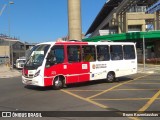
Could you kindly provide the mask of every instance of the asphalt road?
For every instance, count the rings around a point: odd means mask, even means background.
[[[21,83],[21,77],[11,78],[0,78],[0,111],[132,111],[160,111],[160,74],[154,73],[156,74],[138,74],[119,78],[119,81],[114,83],[106,83],[102,80],[103,81],[97,81],[72,85],[69,85],[68,87],[61,90],[54,90],[50,87],[44,88],[32,86],[26,86]],[[54,119],[76,120],[81,118],[72,118],[74,117],[67,118],[59,117]],[[124,117],[118,118],[123,120],[126,119],[134,119],[132,116],[130,117]],[[82,118],[85,120],[91,119],[93,120],[98,118],[89,118]],[[97,119],[105,119],[107,118],[101,117]],[[150,118],[145,118],[139,117],[142,119],[152,119]],[[116,117],[111,119],[118,119]],[[158,119],[157,117],[153,119]],[[46,119],[51,119],[50,117]]]

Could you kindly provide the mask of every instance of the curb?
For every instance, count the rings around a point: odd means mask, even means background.
[[[137,73],[143,73],[152,74],[156,72],[152,71],[137,71]]]
[[[9,70],[8,71],[4,70],[6,71],[0,71],[0,78],[11,78],[19,76],[21,76],[21,72],[15,71],[14,69],[13,71]]]
[[[0,76],[0,78],[11,78],[21,76],[19,75],[13,75],[15,76],[7,75],[2,75],[4,76]]]

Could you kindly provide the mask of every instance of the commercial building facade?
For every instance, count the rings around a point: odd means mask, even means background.
[[[104,31],[106,35],[109,34],[114,34],[119,33],[117,34],[131,32],[145,31],[148,29],[158,30],[160,27],[159,15],[159,11],[157,11],[153,13],[148,13],[147,10],[148,8],[158,1],[159,0],[108,0],[104,5],[88,30],[86,34],[86,35],[90,34],[90,37],[92,37],[100,35],[104,33]],[[147,25],[152,27],[146,27]]]
[[[139,53],[140,56],[142,56],[142,50],[140,46],[142,46],[142,40],[145,39],[146,45],[146,50],[147,54],[146,58],[151,58],[154,56],[150,54],[154,51],[155,53],[154,57],[158,57],[160,58],[159,50],[160,46],[160,35],[158,30],[160,30],[160,13],[158,9],[157,10],[153,12],[149,12],[149,10],[147,10],[155,4],[160,1],[158,0],[108,0],[104,5],[95,19],[86,33],[86,35],[89,35],[89,38],[85,39],[82,40],[85,41],[95,41],[95,39],[99,40],[103,38],[95,37],[98,36],[104,36],[103,40],[109,40],[116,41],[114,40],[123,41],[133,41],[137,43],[137,49]],[[137,33],[132,33],[135,32]],[[150,35],[151,37],[148,36]]]

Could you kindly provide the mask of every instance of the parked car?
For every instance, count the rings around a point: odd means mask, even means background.
[[[22,58],[24,59],[17,59],[16,62],[16,68],[19,69],[23,68],[26,61],[26,59]]]

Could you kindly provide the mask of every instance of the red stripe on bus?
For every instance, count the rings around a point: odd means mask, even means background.
[[[55,45],[88,45],[88,42],[56,42]]]

